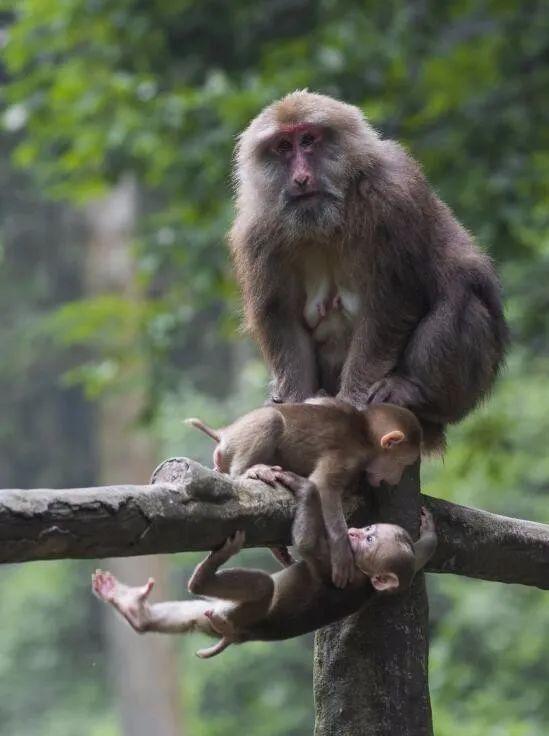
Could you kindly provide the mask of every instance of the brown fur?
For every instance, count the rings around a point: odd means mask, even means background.
[[[320,511],[318,495],[313,484],[285,472],[278,478],[297,495],[298,499],[292,532],[293,540],[303,559],[272,575],[259,570],[236,568],[219,570],[242,546],[245,537],[241,532],[228,539],[223,547],[210,553],[196,568],[189,582],[189,592],[208,597],[206,601],[174,601],[149,604],[147,599],[154,581],[140,588],[130,588],[120,583],[111,574],[97,571],[93,578],[93,589],[98,597],[114,606],[138,632],[184,633],[198,630],[219,639],[216,644],[197,653],[202,657],[213,657],[231,644],[255,640],[281,640],[310,632],[355,612],[373,598],[373,575],[391,570],[398,575],[398,590],[409,586],[415,572],[425,564],[435,550],[436,538],[432,518],[424,509],[419,540],[415,544],[401,527],[391,527],[390,535],[379,549],[379,563],[369,563],[370,571],[367,575],[355,567],[350,585],[343,591],[335,589],[330,582],[330,561],[327,538]]]
[[[236,272],[242,289],[246,321],[273,373],[273,394],[283,401],[300,402],[323,389],[363,408],[367,403],[387,402],[410,408],[422,422],[426,450],[441,448],[446,424],[462,419],[488,392],[502,362],[507,339],[498,283],[489,258],[477,249],[471,236],[430,188],[417,162],[396,142],[380,138],[357,108],[322,95],[302,91],[293,93],[265,108],[241,135],[236,154],[236,218],[228,238]],[[295,158],[276,156],[269,145],[287,124],[309,124],[322,130],[321,141],[305,151],[306,171],[321,194],[306,201],[295,198]],[[317,283],[326,282],[328,303],[342,289],[358,301],[355,311],[331,312],[333,326],[329,338],[318,339],[303,314],[315,303],[306,285],[311,271],[316,271]]]
[[[219,443],[214,453],[214,465],[218,470],[237,476],[247,472],[249,476],[272,482],[272,471],[269,466],[278,466],[303,476],[308,476],[318,489],[324,521],[330,543],[334,583],[339,587],[346,585],[352,574],[353,564],[341,502],[342,494],[364,471],[376,485],[383,480],[393,484],[398,483],[404,468],[418,459],[421,439],[421,429],[413,414],[404,408],[387,405],[377,405],[361,411],[342,401],[322,398],[306,404],[285,404],[253,410],[222,430],[212,430],[197,419],[192,423],[211,437],[219,436]],[[393,432],[398,432],[398,442],[385,450],[380,443]]]

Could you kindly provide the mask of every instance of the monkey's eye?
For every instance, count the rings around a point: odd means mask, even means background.
[[[366,537],[366,541],[369,543],[371,543],[375,540],[375,536],[373,535],[367,535]]]
[[[292,142],[287,139],[280,139],[276,145],[275,150],[277,153],[282,154],[287,153],[292,150]]]
[[[307,147],[313,144],[316,140],[316,136],[315,136],[311,133],[305,133],[302,137],[300,142],[301,146],[306,147]]]

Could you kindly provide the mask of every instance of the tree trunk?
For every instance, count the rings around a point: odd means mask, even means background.
[[[428,605],[423,574],[418,574],[410,591],[394,596],[381,597],[355,614],[320,630],[315,637],[314,682],[316,714],[315,736],[433,736],[428,683]],[[400,524],[416,537],[420,506],[418,466],[407,475],[397,490],[373,491],[373,501],[378,510],[374,518]],[[351,523],[363,525],[362,514]]]
[[[127,736],[148,736],[153,733],[169,736],[180,736],[182,730],[177,669],[173,647],[167,638],[147,637],[136,639],[134,633],[115,616],[106,616],[105,621],[112,674],[123,732]],[[134,231],[137,192],[133,180],[127,178],[104,199],[88,208],[90,232],[87,265],[87,287],[90,295],[112,292],[139,300],[140,296],[135,287],[135,268],[131,238]],[[145,364],[137,358],[127,382],[131,388],[103,396],[98,403],[98,452],[102,482],[124,482],[147,483],[155,454],[150,432],[139,428],[139,415],[142,408]],[[108,568],[121,579],[136,584],[149,577],[155,577],[157,590],[162,597],[169,598],[166,560],[158,557],[109,559]]]

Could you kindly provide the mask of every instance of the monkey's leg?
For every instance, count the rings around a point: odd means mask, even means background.
[[[445,423],[458,421],[477,404],[482,395],[489,389],[504,351],[506,337],[505,324],[499,325],[481,300],[467,288],[451,297],[440,301],[419,324],[405,351],[403,361],[403,376],[410,375],[423,387],[426,405],[419,407],[418,413],[431,421]]]
[[[310,478],[318,489],[322,514],[327,534],[332,564],[332,581],[336,587],[343,588],[352,580],[354,573],[354,560],[347,533],[347,526],[343,512],[342,495],[343,489],[348,485],[349,479],[344,460],[338,455],[324,455],[319,461]]]
[[[198,631],[215,636],[219,633],[213,628],[206,614],[212,607],[212,603],[207,601],[172,601],[149,604],[148,598],[155,582],[151,579],[142,587],[129,587],[120,582],[110,573],[98,569],[92,577],[92,589],[97,597],[113,606],[128,622],[136,632],[184,633],[191,631]]]
[[[274,589],[274,584],[270,575],[261,570],[247,570],[240,568],[226,570],[219,572],[218,568],[241,549],[245,539],[244,532],[240,531],[229,538],[219,550],[212,551],[195,569],[188,584],[189,591],[195,594],[243,603],[256,602],[265,602],[268,608]]]
[[[406,334],[403,326],[392,324],[389,329],[385,329],[385,325],[376,325],[370,321],[362,321],[357,326],[353,334],[349,350],[342,369],[340,387],[337,398],[352,404],[358,408],[363,408],[367,407],[370,387],[377,382],[381,380],[396,368],[402,348],[406,341]]]
[[[241,475],[254,466],[273,466],[278,441],[284,429],[284,419],[275,407],[260,409],[253,413],[252,423],[240,422],[232,428],[226,440],[231,459],[230,473],[232,477]]]
[[[401,361],[393,373],[370,387],[369,402],[388,402],[411,409],[422,421],[424,432],[424,446],[427,451],[441,449],[444,444],[444,425],[459,420],[473,408],[490,387],[503,354],[505,343],[505,326],[501,317],[501,326],[490,314],[485,306],[469,289],[461,288],[447,298],[440,300],[418,325],[407,345]]]

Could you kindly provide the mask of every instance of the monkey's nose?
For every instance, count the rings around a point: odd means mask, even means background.
[[[301,189],[305,189],[309,183],[310,179],[309,175],[305,174],[302,175],[294,177],[294,183]]]

